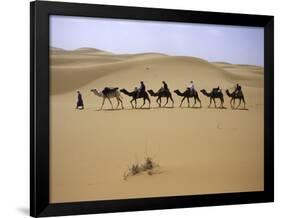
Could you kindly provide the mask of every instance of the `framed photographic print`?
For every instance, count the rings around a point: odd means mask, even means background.
[[[31,3],[30,11],[31,29],[30,49],[31,53],[31,83],[30,208],[31,217],[129,211],[236,204],[270,202],[274,200],[273,157],[273,80],[274,76],[273,37],[273,17],[269,16],[147,8],[36,1]]]

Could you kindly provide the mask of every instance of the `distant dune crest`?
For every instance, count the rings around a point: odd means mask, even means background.
[[[113,84],[117,86],[125,82],[128,85],[122,88],[127,88],[136,86],[139,81],[144,80],[151,86],[155,85],[165,79],[169,82],[173,80],[179,81],[183,84],[188,83],[191,79],[203,86],[199,88],[211,88],[219,85],[224,86],[231,84],[240,83],[244,86],[259,87],[263,87],[263,68],[258,66],[233,64],[225,62],[209,62],[200,58],[184,56],[171,56],[159,53],[119,54],[115,54],[98,49],[87,47],[83,47],[70,51],[54,47],[50,47],[51,53],[51,71],[52,75],[51,88],[51,94],[61,94],[74,91],[85,86],[99,86],[102,88],[102,84],[96,82],[107,76],[107,82],[104,82],[104,86]],[[125,81],[118,82],[121,78],[126,78]]]

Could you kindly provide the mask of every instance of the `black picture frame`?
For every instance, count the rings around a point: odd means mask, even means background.
[[[35,217],[113,212],[148,210],[205,206],[237,204],[269,202],[273,202],[274,198],[274,16],[236,14],[163,9],[100,5],[73,3],[69,3],[36,1],[30,3],[30,115],[30,215]],[[252,192],[195,195],[189,196],[163,197],[98,201],[67,203],[60,203],[50,204],[49,201],[49,15],[60,15],[94,17],[128,19],[160,21],[183,22],[247,26],[264,27],[264,67],[265,71],[264,90],[264,100],[265,104],[264,109],[264,191]]]

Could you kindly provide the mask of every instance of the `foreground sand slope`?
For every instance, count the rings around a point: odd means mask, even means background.
[[[73,51],[56,50],[51,52],[51,128],[50,132],[51,146],[51,188],[50,192],[51,202],[63,202],[147,197],[250,191],[263,190],[263,69],[255,66],[232,65],[225,63],[210,63],[201,59],[192,57],[174,57],[155,53],[131,55],[117,55],[94,49],[85,48]],[[98,111],[102,100],[88,91],[92,88],[102,89],[106,86],[125,88],[132,90],[142,79],[149,88],[156,90],[160,88],[162,79],[168,82],[170,89],[185,89],[190,80],[194,81],[198,90],[202,88],[209,90],[218,85],[225,89],[233,87],[238,82],[242,84],[247,104],[247,110],[230,110],[229,105],[229,98],[225,96],[225,105],[228,109],[207,109],[209,99],[200,93],[203,108],[199,109],[178,108],[181,98],[173,94],[176,108],[158,108],[152,97],[152,109],[132,110],[129,102],[130,98],[123,95],[124,110],[110,110],[110,105],[106,102],[104,111]],[[123,175],[132,163],[141,163],[146,156],[152,157],[160,166],[161,174],[151,175],[145,174],[129,177],[127,181],[123,181]],[[75,110],[77,88],[82,92],[86,108],[83,112]],[[113,100],[115,106],[117,101]]]

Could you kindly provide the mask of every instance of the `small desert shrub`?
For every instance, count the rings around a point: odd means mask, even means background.
[[[152,162],[152,158],[148,157],[145,159],[145,162],[142,166],[143,170],[146,171],[144,170],[149,170],[153,169],[154,165],[153,160]]]
[[[133,164],[130,171],[131,171],[132,175],[136,175],[136,174],[140,173],[141,170],[138,164]]]
[[[154,168],[158,167],[159,165],[154,162],[151,157],[146,157],[144,163],[140,165],[138,164],[132,164],[130,168],[129,166],[128,172],[124,173],[123,177],[125,181],[128,177],[128,176],[132,176],[143,172],[147,172],[149,174],[147,175],[152,175],[156,173],[153,172]]]

